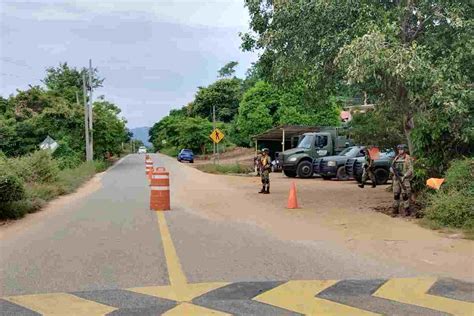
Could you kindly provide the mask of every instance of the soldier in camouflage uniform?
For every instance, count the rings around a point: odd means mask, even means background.
[[[403,215],[408,216],[410,215],[411,181],[413,177],[413,164],[412,159],[407,153],[407,149],[406,145],[397,145],[398,155],[394,159],[391,166],[391,171],[393,175],[393,189],[394,197],[393,210],[393,214],[395,215],[400,213],[399,209],[401,204],[403,210]],[[400,203],[400,196],[402,197],[403,201]]]
[[[361,184],[359,184],[359,188],[364,188],[366,182],[369,177],[372,183],[372,187],[375,188],[376,186],[376,178],[373,171],[373,165],[374,161],[373,160],[370,156],[369,150],[366,148],[364,148],[365,162],[363,169],[362,180]]]
[[[258,192],[264,194],[269,194],[270,184],[269,174],[271,169],[271,160],[269,156],[269,149],[265,147],[262,151],[262,155],[260,159],[260,172],[262,184],[262,189]]]

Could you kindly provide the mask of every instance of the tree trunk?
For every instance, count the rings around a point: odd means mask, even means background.
[[[407,114],[404,119],[404,134],[405,134],[410,155],[413,155],[414,152],[414,148],[411,139],[411,133],[414,127],[413,117],[411,114]]]

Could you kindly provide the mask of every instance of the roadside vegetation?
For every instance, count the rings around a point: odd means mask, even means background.
[[[259,51],[259,58],[243,78],[234,77],[237,62],[229,63],[219,70],[217,80],[208,86],[198,88],[194,100],[156,123],[150,131],[151,140],[157,149],[169,146],[179,148],[187,147],[202,155],[213,150],[208,137],[211,130],[212,106],[216,106],[217,125],[226,135],[225,142],[243,146],[253,146],[251,137],[279,124],[334,126],[340,125],[338,114],[342,108],[367,103],[375,106],[367,113],[354,112],[352,121],[348,124],[350,136],[359,144],[393,148],[396,144],[406,143],[415,161],[415,178],[412,185],[428,221],[439,226],[470,228],[474,219],[472,208],[472,191],[469,186],[457,187],[451,179],[463,169],[455,166],[467,165],[463,157],[472,157],[474,153],[474,112],[472,34],[474,5],[468,1],[449,2],[443,1],[287,1],[245,0],[250,15],[249,32],[241,35],[243,51]],[[447,178],[439,192],[433,192],[424,185],[429,177]],[[463,178],[470,178],[466,172]]]
[[[248,174],[252,172],[253,172],[253,168],[239,163],[229,164],[219,164],[209,163],[207,164],[197,165],[196,167],[197,169],[207,173],[216,174]]]
[[[15,219],[38,210],[48,201],[60,195],[72,192],[96,173],[105,170],[114,159],[130,149],[130,134],[125,125],[127,121],[119,116],[121,111],[118,107],[101,96],[93,103],[94,131],[94,162],[85,162],[84,105],[77,100],[83,100],[82,75],[86,70],[71,68],[65,63],[48,69],[43,82],[45,86],[33,86],[23,91],[19,90],[8,98],[0,97],[0,219]],[[59,145],[53,152],[39,150],[39,144],[48,136],[52,137]],[[104,81],[94,69],[93,86],[100,87]],[[144,143],[134,140],[136,148]]]

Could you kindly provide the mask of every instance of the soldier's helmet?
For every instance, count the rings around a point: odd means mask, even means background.
[[[403,144],[399,144],[398,146],[397,144],[397,150],[405,150],[406,152],[407,148],[407,145]]]
[[[263,152],[269,153],[269,149],[267,148],[263,148],[262,151]]]

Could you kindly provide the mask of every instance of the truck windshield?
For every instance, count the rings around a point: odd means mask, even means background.
[[[320,135],[316,135],[315,146],[318,148],[322,148],[326,146],[327,146],[328,142],[328,137],[326,136]]]
[[[311,148],[311,145],[313,140],[313,136],[311,135],[305,135],[298,145],[297,148],[302,148],[307,149]]]

